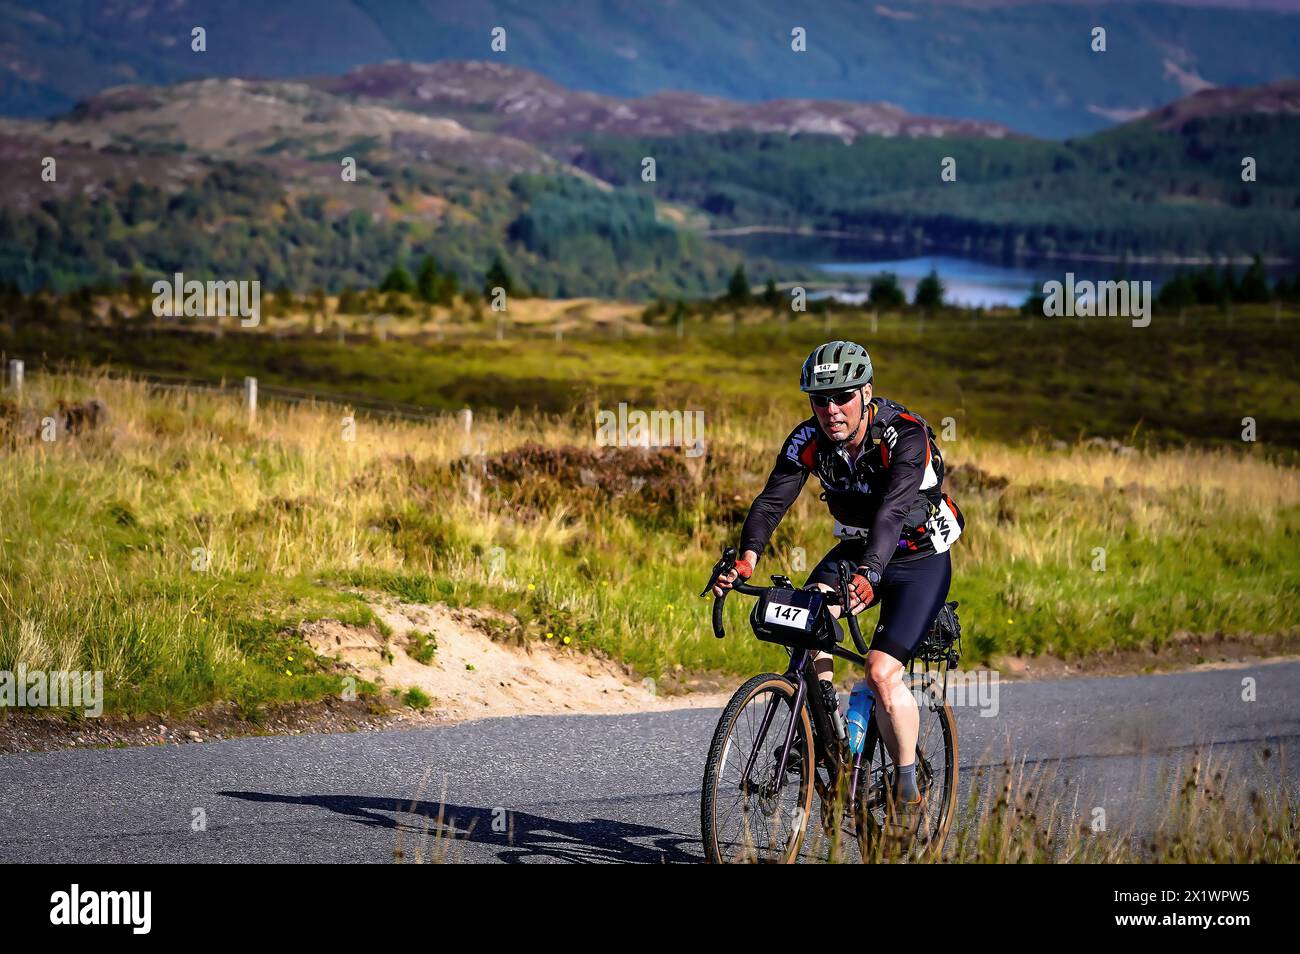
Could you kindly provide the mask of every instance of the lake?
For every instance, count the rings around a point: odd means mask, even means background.
[[[919,280],[935,269],[945,287],[945,301],[967,307],[1021,306],[1032,291],[1040,294],[1045,280],[1064,281],[1066,272],[1073,272],[1076,280],[1106,281],[1120,278],[1152,281],[1154,292],[1181,267],[1171,264],[1109,262],[1086,259],[1060,259],[1001,262],[947,254],[931,254],[899,258],[896,249],[849,240],[824,239],[800,235],[764,235],[725,239],[726,244],[750,255],[766,257],[781,263],[826,271],[828,279],[809,283],[809,299],[832,297],[848,303],[865,302],[871,278],[882,272],[893,272],[910,300]],[[1269,268],[1271,279],[1290,272],[1285,268]],[[1234,268],[1239,279],[1247,265],[1238,263]],[[1184,271],[1200,267],[1184,265]]]

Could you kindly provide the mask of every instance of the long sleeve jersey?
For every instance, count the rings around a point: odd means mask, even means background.
[[[877,396],[867,406],[867,434],[856,462],[824,435],[814,416],[802,422],[787,437],[763,489],[753,501],[741,532],[741,549],[762,553],[781,519],[799,495],[810,473],[816,474],[823,488],[823,497],[836,524],[836,536],[866,540],[862,566],[880,573],[889,561],[915,559],[949,547],[964,527],[964,520],[951,499],[941,492],[943,463],[925,422],[894,402]]]

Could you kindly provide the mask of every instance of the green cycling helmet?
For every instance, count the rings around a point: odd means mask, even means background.
[[[863,386],[873,381],[873,366],[866,349],[854,342],[836,340],[825,343],[814,349],[803,364],[800,380],[800,389],[804,392],[842,391],[851,388]]]

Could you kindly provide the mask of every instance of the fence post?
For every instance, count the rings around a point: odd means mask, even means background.
[[[16,392],[21,392],[23,387],[24,379],[24,362],[19,359],[10,359],[8,363],[8,383],[10,388]]]
[[[250,423],[255,419],[257,407],[257,377],[247,376],[244,379],[244,386],[245,402],[247,407]]]
[[[466,434],[472,433],[473,421],[473,412],[471,408],[465,407],[459,413],[460,419],[464,430]]]

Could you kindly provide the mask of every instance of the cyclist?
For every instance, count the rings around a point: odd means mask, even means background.
[[[753,502],[743,526],[736,569],[716,583],[714,596],[729,588],[737,577],[748,579],[780,520],[798,497],[809,474],[817,475],[834,522],[834,534],[840,540],[813,569],[804,586],[834,592],[838,562],[847,559],[857,568],[851,583],[851,609],[855,614],[878,602],[881,614],[867,653],[868,678],[876,699],[876,717],[882,737],[897,768],[893,796],[904,825],[913,825],[921,797],[914,775],[920,711],[902,679],[905,666],[945,602],[951,579],[950,547],[964,529],[964,519],[950,497],[942,492],[943,461],[928,424],[903,406],[873,394],[873,366],[867,351],[855,342],[835,340],[815,348],[801,367],[800,389],[809,395],[813,415],[795,427],[783,444],[765,487]],[[828,707],[838,704],[833,683],[833,656],[819,652],[815,664]]]

